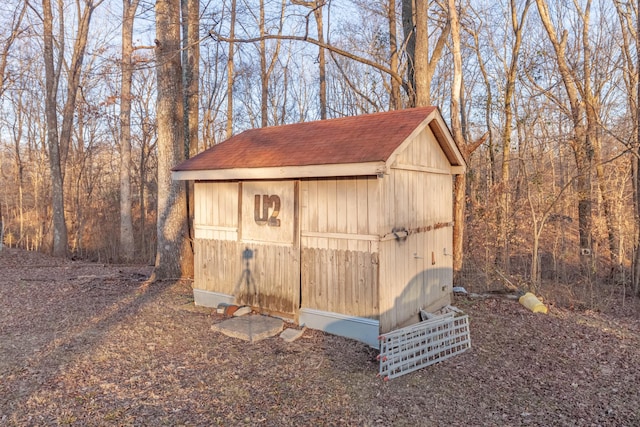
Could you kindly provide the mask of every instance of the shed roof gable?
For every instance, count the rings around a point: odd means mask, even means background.
[[[439,132],[435,135],[452,166],[464,166],[464,161],[436,107],[431,106],[348,117],[247,130],[187,160],[174,168],[174,179],[234,179],[266,177],[273,178],[278,176],[253,175],[258,170],[280,170],[281,177],[306,176],[327,176],[335,174],[358,175],[376,173],[367,171],[382,169],[409,137],[423,129],[433,121],[438,122]],[[284,167],[289,173],[282,173]],[[324,175],[320,169],[327,169]]]

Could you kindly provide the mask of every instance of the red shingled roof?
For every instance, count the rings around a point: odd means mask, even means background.
[[[189,171],[243,168],[263,168],[285,166],[299,166],[374,162],[387,160],[398,147],[437,107],[424,107],[349,117],[247,130],[185,161],[172,170],[177,171]]]

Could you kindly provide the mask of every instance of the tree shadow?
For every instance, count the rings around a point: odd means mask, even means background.
[[[7,337],[6,346],[14,342],[18,343],[13,352],[5,347],[1,351],[5,356],[15,356],[11,363],[5,363],[0,372],[0,396],[0,419],[18,414],[19,406],[61,375],[70,364],[96,349],[104,342],[107,335],[119,324],[134,316],[176,284],[175,280],[169,281],[141,282],[136,274],[115,279],[95,278],[81,283],[69,283],[70,279],[66,279],[44,285],[65,287],[63,291],[45,301],[37,302],[44,308],[31,310],[29,326],[31,330],[21,330],[18,334],[23,336]],[[44,286],[40,281],[34,284],[26,282],[27,291],[21,295],[34,295],[29,290]],[[1,282],[0,286],[11,286]]]

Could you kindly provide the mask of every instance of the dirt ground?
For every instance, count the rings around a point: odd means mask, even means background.
[[[512,300],[457,298],[455,304],[471,316],[472,348],[465,353],[428,368],[385,382],[377,377],[376,351],[358,342],[309,330],[299,340],[289,344],[276,337],[252,344],[210,331],[212,324],[224,320],[210,309],[193,306],[190,282],[174,281],[145,284],[149,266],[113,266],[53,259],[45,255],[4,248],[0,254],[0,425],[19,426],[72,425],[84,426],[235,425],[295,426],[318,425],[422,425],[426,426],[449,425],[640,426],[640,303],[628,298],[617,314],[573,311],[551,306],[549,315],[533,314]]]

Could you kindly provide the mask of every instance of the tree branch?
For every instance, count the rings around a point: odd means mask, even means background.
[[[244,39],[236,38],[228,38],[212,30],[209,31],[209,36],[218,41],[234,43],[254,43],[263,40],[286,40],[307,42],[328,50],[334,53],[372,67],[389,75],[395,80],[403,85],[404,83],[401,76],[396,72],[380,64],[360,56],[348,52],[339,48],[309,37],[305,37],[289,35],[272,35],[268,34],[261,37],[257,37]]]

